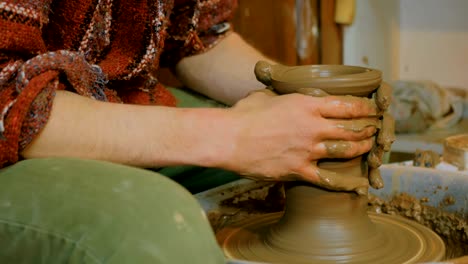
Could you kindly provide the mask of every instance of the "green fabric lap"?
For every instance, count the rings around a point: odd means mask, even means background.
[[[209,98],[205,96],[190,90],[182,88],[167,87],[168,90],[174,95],[176,99],[177,107],[198,108],[204,107],[213,108],[222,108],[227,107],[226,105]]]
[[[154,172],[105,162],[70,159],[36,159],[21,162],[0,171],[0,263],[224,263],[224,259],[217,245],[210,227],[198,203],[189,192],[172,181]]]

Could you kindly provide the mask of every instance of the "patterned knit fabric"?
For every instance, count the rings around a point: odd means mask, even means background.
[[[226,35],[229,21],[237,4],[236,0],[60,0],[9,0],[0,2],[0,168],[16,162],[20,159],[19,154],[32,140],[47,122],[56,89],[65,89],[96,100],[126,103],[175,106],[175,99],[158,81],[154,76],[160,64],[167,66],[173,66],[183,57],[204,52],[216,44],[219,39]]]

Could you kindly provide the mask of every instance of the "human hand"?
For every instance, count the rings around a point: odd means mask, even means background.
[[[380,124],[375,143],[371,150],[367,156],[367,162],[369,166],[369,182],[372,187],[376,189],[383,188],[383,182],[379,168],[381,166],[384,153],[390,151],[392,143],[395,141],[395,120],[391,115],[385,112],[390,105],[392,98],[392,93],[391,88],[387,83],[382,83],[374,94],[373,98],[381,113],[383,113],[380,122]]]
[[[387,83],[382,83],[374,93],[372,98],[377,106],[379,120],[376,126],[378,130],[373,147],[367,155],[367,163],[369,168],[368,175],[369,185],[376,189],[383,188],[383,182],[379,168],[382,164],[383,156],[385,152],[389,152],[392,144],[396,140],[394,132],[395,122],[393,117],[389,114],[385,112],[390,105],[392,98],[392,93],[391,88]],[[296,92],[311,96],[320,97],[331,96],[322,90],[311,88],[300,88]],[[360,189],[361,194],[368,193],[364,189]]]
[[[350,179],[337,179],[338,175],[329,175],[317,166],[317,160],[331,158],[351,158],[359,156],[369,151],[375,142],[373,136],[376,131],[378,110],[374,100],[349,96],[337,96],[315,97],[298,94],[292,94],[276,96],[272,92],[260,93],[256,92],[250,95],[230,109],[232,119],[235,124],[233,127],[235,136],[225,161],[221,166],[237,172],[246,177],[264,180],[304,180],[326,188],[338,190],[348,190],[367,189],[368,180],[364,178]]]

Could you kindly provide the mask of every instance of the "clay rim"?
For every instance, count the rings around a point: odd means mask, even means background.
[[[271,82],[274,89],[281,93],[290,93],[294,92],[299,88],[317,88],[322,89],[328,93],[337,95],[348,94],[352,94],[363,95],[368,94],[378,88],[382,80],[382,75],[380,71],[373,69],[358,66],[336,65],[309,65],[289,67],[274,65],[271,72]]]

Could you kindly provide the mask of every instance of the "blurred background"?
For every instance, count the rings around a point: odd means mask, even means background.
[[[247,41],[267,55],[285,64],[295,65],[300,64],[342,64],[366,66],[382,70],[386,80],[410,79],[430,79],[444,86],[457,87],[468,89],[468,5],[468,1],[463,0],[287,0],[241,0],[234,22],[234,29],[242,35]]]
[[[464,0],[273,0],[240,0],[236,16],[233,22],[234,30],[244,37],[248,42],[268,56],[286,65],[321,64],[341,64],[362,66],[382,70],[384,80],[394,88],[394,102],[390,110],[396,120],[397,141],[393,146],[393,152],[412,153],[418,148],[431,150],[442,154],[444,138],[455,134],[468,133],[468,15],[468,1]]]
[[[389,110],[396,120],[397,141],[393,145],[394,151],[413,152],[418,148],[428,149],[442,154],[442,144],[445,138],[452,135],[468,132],[468,15],[468,0],[239,0],[239,6],[232,22],[233,27],[246,41],[269,57],[285,65],[326,64],[343,64],[374,68],[382,71],[384,81],[392,85],[394,100]],[[159,73],[161,82],[174,87],[181,87],[180,83],[166,70]]]

